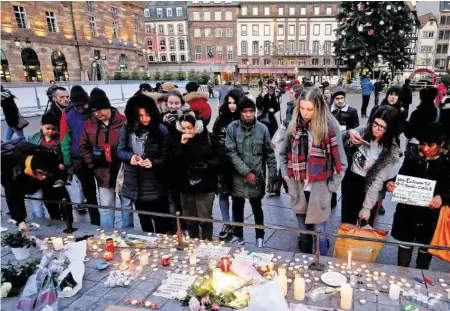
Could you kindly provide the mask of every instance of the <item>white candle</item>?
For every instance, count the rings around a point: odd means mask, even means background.
[[[393,300],[398,300],[400,296],[400,293],[401,289],[399,285],[395,284],[391,284],[390,286],[389,293],[389,298]]]
[[[352,258],[352,252],[349,248],[348,253],[348,262],[347,264],[350,268],[352,264],[352,262],[351,264]]]
[[[52,242],[54,250],[57,251],[61,250],[63,247],[63,239],[60,237],[56,237],[52,239]]]
[[[303,278],[298,274],[296,276],[295,274],[294,287],[294,296],[295,300],[301,301],[304,300],[305,296],[305,279]]]
[[[130,261],[131,257],[131,251],[128,249],[123,249],[121,252],[121,258],[123,262],[127,262]]]
[[[279,274],[278,276],[278,280],[280,288],[282,292],[283,296],[287,296],[288,286],[287,282],[287,278],[286,274]]]
[[[146,253],[142,253],[139,258],[140,262],[140,265],[143,266],[148,265],[149,261],[148,254]]]
[[[195,251],[191,253],[190,253],[189,257],[189,261],[190,265],[196,265],[197,261],[197,252]]]
[[[341,285],[341,300],[340,305],[341,309],[348,310],[350,310],[352,307],[352,300],[353,290],[350,284],[345,283]]]

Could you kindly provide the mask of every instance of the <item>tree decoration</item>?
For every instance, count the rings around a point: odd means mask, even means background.
[[[386,7],[386,10],[391,10],[392,7],[389,3]]]
[[[379,23],[379,25],[384,25],[384,21],[382,19]]]
[[[391,26],[388,27],[389,30],[392,30],[393,28],[392,24]]]
[[[372,29],[371,28],[368,32],[369,36],[372,36],[374,34],[374,30]]]
[[[364,30],[362,25],[358,26],[358,31],[361,32]]]
[[[364,10],[365,8],[365,4],[364,3],[360,3],[359,6],[359,10]]]

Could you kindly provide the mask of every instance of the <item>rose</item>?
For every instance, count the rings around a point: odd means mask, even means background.
[[[192,311],[199,311],[200,309],[200,303],[196,297],[192,297],[189,301],[189,310]]]
[[[214,303],[211,307],[211,310],[215,311],[219,311],[220,307],[219,309],[219,305],[215,304]]]

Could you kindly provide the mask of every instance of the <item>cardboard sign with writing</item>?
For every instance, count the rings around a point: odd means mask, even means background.
[[[392,200],[400,203],[419,206],[428,206],[430,202],[434,196],[434,192],[436,181],[420,178],[402,175],[397,175]]]
[[[165,281],[153,294],[154,296],[158,296],[171,299],[175,299],[179,298],[180,293],[188,290],[195,280],[196,276],[187,275],[172,273]]]
[[[241,259],[252,265],[263,267],[267,266],[271,261],[274,255],[272,254],[262,253],[248,252],[244,252],[236,255],[236,259],[237,258]]]
[[[199,245],[197,248],[197,256],[202,259],[207,259],[205,258],[219,260],[222,259],[220,258],[229,254],[231,248],[229,247],[225,247],[212,245],[208,245],[202,244],[204,245]]]

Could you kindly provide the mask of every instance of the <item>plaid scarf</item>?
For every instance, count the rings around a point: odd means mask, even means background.
[[[329,129],[328,133],[320,143],[316,145],[314,141],[310,151],[308,151],[308,131],[311,127],[311,123],[303,121],[300,117],[297,122],[297,128],[293,136],[291,152],[288,153],[288,176],[294,176],[296,181],[308,179],[309,182],[326,180],[333,175],[334,171],[341,172],[343,169],[340,158],[339,153],[335,130],[331,124],[327,125]],[[309,154],[309,159],[307,162],[307,158]],[[308,171],[306,168],[308,164]]]

